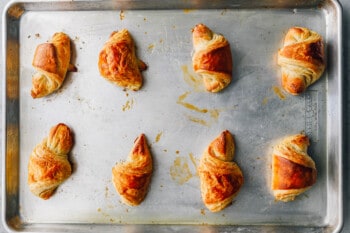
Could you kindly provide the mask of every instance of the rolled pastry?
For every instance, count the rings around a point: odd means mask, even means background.
[[[232,78],[232,56],[229,43],[224,36],[215,33],[209,29],[206,25],[202,24],[197,24],[192,31],[194,53],[192,59],[194,71],[202,76],[207,91],[212,92],[219,92],[224,88],[231,82]]]
[[[38,98],[49,95],[60,88],[62,84],[65,79],[67,71],[76,71],[76,67],[74,65],[70,64],[71,56],[70,38],[63,32],[59,32],[54,34],[50,42],[41,44],[37,46],[32,63],[33,67],[37,70],[32,79],[32,85],[31,96],[34,98]]]
[[[100,73],[104,78],[119,86],[132,90],[136,91],[140,89],[143,83],[143,79],[140,71],[146,70],[147,66],[145,63],[136,57],[135,47],[134,42],[127,29],[124,29],[120,31],[116,31],[112,33],[109,39],[104,45],[101,51],[100,50],[98,65]]]
[[[140,204],[144,199],[148,191],[148,187],[150,183],[153,170],[152,161],[152,157],[148,147],[145,135],[141,134],[135,141],[132,150],[131,150],[127,161],[118,163],[112,168],[112,181],[116,190],[121,197],[123,202],[131,206],[136,206]]]
[[[315,164],[311,157],[307,153],[307,149],[309,145],[309,140],[307,136],[302,134],[299,134],[287,137],[274,147],[272,158],[272,189],[276,200],[283,201],[285,202],[294,200],[297,196],[309,189],[316,181],[317,176],[317,172]]]
[[[324,46],[322,38],[319,34],[306,28],[298,27],[291,27],[285,36],[283,48],[278,51],[278,63],[281,67],[282,77],[282,87],[291,94],[297,95],[305,91],[307,87],[317,81],[323,73],[325,69],[325,63]]]
[[[67,179],[71,174],[71,165],[67,157],[73,145],[73,136],[69,127],[62,123],[61,123],[51,128],[48,137],[35,147],[30,156],[28,166],[28,183],[31,192],[42,199],[47,199],[51,197],[57,187]]]
[[[225,130],[215,139],[211,142],[202,155],[198,169],[200,179],[202,199],[205,205],[210,211],[215,212],[220,211],[229,205],[238,193],[244,181],[242,172],[238,165],[233,161],[235,150],[234,139],[228,130]]]

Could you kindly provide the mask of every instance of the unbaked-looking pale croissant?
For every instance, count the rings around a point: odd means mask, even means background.
[[[123,202],[131,206],[135,206],[140,204],[145,198],[148,191],[148,187],[150,183],[153,170],[152,157],[148,147],[145,135],[141,134],[135,141],[132,149],[129,154],[127,161],[118,163],[112,168],[112,181],[115,188],[122,198]]]
[[[294,27],[289,29],[285,37],[283,48],[278,51],[278,63],[281,67],[282,77],[282,85],[285,90],[293,95],[297,95],[305,91],[307,87],[317,81],[323,73],[325,69],[325,65],[324,46],[322,38],[319,34],[306,28],[298,27]]]
[[[307,149],[309,145],[309,140],[307,136],[302,134],[299,134],[287,137],[274,147],[272,158],[272,189],[276,200],[284,201],[285,202],[294,200],[295,197],[309,189],[316,181],[317,176],[317,172],[315,164],[311,157],[307,153]]]
[[[134,42],[127,29],[122,30],[113,32],[108,41],[104,45],[101,51],[100,50],[98,65],[100,73],[104,78],[119,86],[132,90],[136,91],[140,89],[143,83],[143,79],[140,71],[146,70],[147,66],[145,63],[136,57],[135,47]]]
[[[70,176],[72,171],[70,162],[68,160],[67,155],[70,151],[73,145],[73,137],[69,127],[62,123],[61,123],[51,128],[48,137],[35,147],[30,156],[28,166],[28,182],[31,192],[42,199],[47,199],[51,197],[56,188]]]
[[[37,70],[32,79],[32,85],[31,96],[34,98],[38,98],[46,96],[59,89],[65,79],[67,71],[76,71],[76,67],[70,64],[71,56],[70,38],[64,33],[60,32],[54,34],[50,42],[41,44],[37,46],[32,63],[33,67]]]
[[[202,200],[208,209],[213,212],[217,212],[223,209],[229,205],[237,194],[244,182],[242,171],[236,163],[232,161],[234,157],[235,149],[234,139],[229,131],[225,130],[215,139],[211,142],[202,155],[198,169],[200,179]]]
[[[231,82],[232,78],[232,56],[229,43],[224,36],[215,33],[209,29],[206,25],[202,24],[198,24],[193,28],[192,32],[194,52],[192,60],[194,71],[202,76],[207,91],[214,92],[219,92],[224,88]]]

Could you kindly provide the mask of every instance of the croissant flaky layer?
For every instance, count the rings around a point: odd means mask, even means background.
[[[43,199],[47,199],[51,197],[57,187],[62,183],[70,176],[72,171],[70,162],[68,160],[67,155],[71,150],[73,143],[73,137],[70,128],[64,124],[61,123],[51,128],[49,136],[36,146],[30,156],[28,166],[28,184],[32,193]]]
[[[39,98],[50,94],[60,88],[66,76],[67,71],[74,71],[77,69],[72,65],[70,64],[71,56],[70,38],[64,32],[60,32],[54,34],[50,42],[41,44],[37,46],[32,63],[33,67],[37,70],[32,79],[32,87],[31,94],[33,98]]]
[[[225,130],[215,139],[211,142],[204,152],[199,164],[198,171],[200,179],[202,200],[208,209],[213,212],[217,212],[227,207],[238,193],[244,181],[242,172],[238,165],[233,161],[235,150],[234,139],[229,131]]]
[[[127,29],[122,29],[124,30],[113,32],[109,39],[104,45],[101,51],[100,50],[98,65],[100,73],[104,78],[122,87],[132,90],[136,91],[140,89],[143,83],[143,79],[140,71],[146,70],[147,66],[145,63],[136,57],[135,47],[134,42]]]
[[[132,149],[130,153],[126,162],[117,163],[112,169],[112,181],[115,188],[122,198],[123,202],[131,206],[135,206],[140,204],[145,198],[147,194],[153,170],[152,157],[148,147],[145,135],[141,134],[135,141]]]
[[[307,136],[302,134],[298,134],[286,138],[277,145],[274,148],[272,159],[272,189],[276,200],[285,201],[290,201],[294,200],[296,196],[304,192],[312,186],[316,182],[317,172],[315,164],[311,157],[307,153],[307,148],[309,145],[309,140]]]
[[[298,27],[294,27],[289,29],[285,37],[283,48],[278,51],[278,63],[281,67],[282,75],[282,87],[288,92],[294,95],[300,94],[306,90],[306,88],[318,80],[325,70],[325,65],[324,44],[321,36],[317,33],[306,28]]]
[[[202,24],[197,24],[192,31],[193,42],[194,52],[192,59],[193,67],[195,71],[202,76],[206,89],[211,92],[216,92],[220,91],[224,88],[231,82],[232,78],[232,56],[229,43],[224,36],[215,33],[210,30],[206,25]]]

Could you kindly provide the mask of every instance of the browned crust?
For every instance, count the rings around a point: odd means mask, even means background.
[[[298,134],[296,135],[288,136],[275,146],[272,155],[272,167],[271,188],[273,191],[276,200],[287,201],[293,201],[297,195],[299,195],[315,184],[317,177],[317,171],[315,163],[307,153],[307,150],[310,143],[309,138],[303,134]]]
[[[203,77],[204,84],[207,90],[211,92],[216,92],[220,91],[224,88],[231,82],[232,78],[232,72],[233,68],[232,59],[232,55],[229,43],[224,36],[215,33],[204,24],[198,24],[193,28],[192,33],[192,38],[193,42],[194,52],[192,59],[193,67],[195,71]]]
[[[321,76],[325,68],[324,44],[320,35],[306,28],[291,27],[285,36],[284,47],[278,51],[278,63],[284,70],[282,68],[282,85],[286,91],[294,95],[297,95],[305,91],[307,87],[318,80]]]
[[[65,79],[67,71],[76,71],[76,67],[70,63],[71,56],[70,39],[64,32],[59,32],[54,34],[50,42],[41,44],[37,46],[32,63],[33,66],[37,71],[32,79],[32,85],[31,96],[34,98],[38,98],[46,96],[52,93],[61,87],[62,84]]]
[[[52,196],[56,188],[70,176],[72,171],[70,162],[68,160],[67,155],[71,149],[73,144],[73,137],[71,131],[67,125],[61,123],[51,128],[48,138],[46,138],[39,144],[35,148],[30,156],[28,166],[28,185],[33,193],[43,199],[47,199]]]
[[[135,206],[141,204],[147,194],[153,170],[151,153],[150,153],[145,136],[144,134],[141,134],[135,141],[132,149],[130,153],[127,161],[123,163],[117,163],[112,169],[112,181],[117,191],[120,195],[125,203],[131,206]]]
[[[197,55],[193,66],[195,71],[199,70],[203,70],[219,72],[232,75],[232,56],[229,44],[225,46],[217,48],[208,52],[201,52]]]
[[[201,158],[198,169],[201,185],[201,191],[203,202],[210,211],[215,212],[219,211],[223,209],[232,202],[233,198],[236,196],[244,182],[243,175],[240,169],[236,163],[232,161],[234,156],[235,147],[233,138],[229,131],[225,130],[216,138],[211,142]]]
[[[311,168],[300,165],[289,160],[278,156],[274,156],[273,160],[273,165],[274,175],[275,179],[273,180],[272,187],[273,190],[280,189],[296,189],[305,188],[313,185],[316,181],[317,174],[316,169]]]
[[[70,128],[66,125],[62,123],[59,123],[59,124],[51,128],[47,141],[47,146],[53,151],[58,154],[67,154],[71,149],[73,145],[73,135]]]
[[[126,29],[117,32],[113,32],[101,51],[100,50],[98,65],[100,73],[103,77],[112,82],[118,85],[135,91],[140,89],[142,85],[143,81],[141,71],[145,70],[147,66],[143,61],[139,60],[136,56],[135,48],[133,40],[129,33]]]
[[[32,64],[33,66],[51,73],[56,73],[57,71],[57,61],[56,50],[53,44],[51,43],[45,43],[37,46],[34,56]]]

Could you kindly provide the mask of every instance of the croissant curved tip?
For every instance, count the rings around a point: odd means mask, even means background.
[[[218,158],[224,161],[232,161],[234,157],[235,150],[235,146],[233,137],[231,133],[227,130],[225,130],[220,133],[220,135],[213,140],[208,148],[209,149],[210,148],[209,154]]]
[[[33,99],[34,97],[34,99],[38,97],[36,93],[32,90],[31,91],[31,95]]]
[[[71,130],[66,124],[62,123],[58,123],[57,125],[52,127],[50,130],[47,142],[48,147],[56,152],[56,153],[61,154],[67,154],[71,149],[73,145],[73,136]]]
[[[306,89],[305,81],[303,79],[299,78],[292,78],[290,77],[286,74],[282,74],[282,85],[285,90],[289,93],[293,95],[298,95],[304,92]]]
[[[195,38],[199,38],[207,40],[209,40],[213,37],[213,33],[212,30],[208,28],[205,24],[199,23],[201,24],[197,24],[192,30],[193,36]]]
[[[142,133],[135,139],[134,143],[136,144],[136,142],[142,142],[147,139],[146,138],[146,137],[144,133]]]

